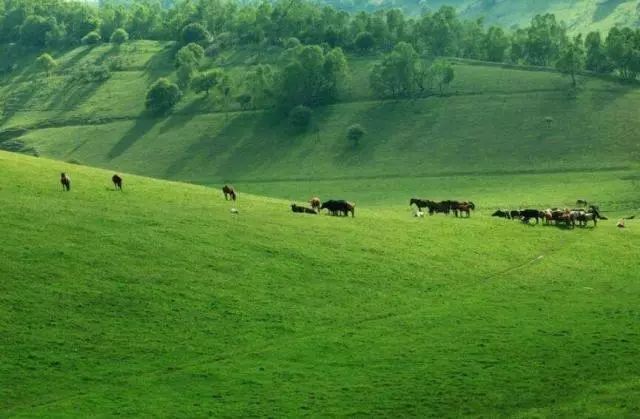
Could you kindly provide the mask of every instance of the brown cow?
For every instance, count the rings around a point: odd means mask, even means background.
[[[311,205],[311,208],[317,211],[320,211],[321,201],[319,197],[314,197],[309,200],[309,204]]]
[[[61,173],[60,181],[63,189],[63,191],[70,191],[70,177],[63,172],[64,173]]]
[[[236,201],[237,195],[233,187],[232,187],[228,185],[224,185],[222,189],[223,192],[226,200],[230,200],[229,199],[230,196],[233,201]]]

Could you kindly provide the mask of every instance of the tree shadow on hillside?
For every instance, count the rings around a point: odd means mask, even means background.
[[[197,159],[211,162],[211,167],[205,168],[210,177],[229,180],[249,175],[267,162],[273,163],[273,155],[274,141],[283,143],[289,141],[286,135],[278,135],[278,128],[273,129],[274,121],[273,115],[266,113],[261,114],[251,113],[235,113],[220,131],[214,134],[205,133],[185,150],[181,159],[175,161],[167,170],[165,174],[170,178],[175,178],[193,161]]]
[[[596,23],[606,18],[613,13],[614,10],[620,5],[628,1],[629,0],[606,0],[606,1],[598,3],[595,11],[593,17],[593,22]]]
[[[148,133],[159,121],[159,119],[143,115],[140,115],[135,121],[134,126],[130,128],[116,144],[112,148],[107,154],[108,158],[113,159],[117,158],[129,149],[137,141]]]
[[[145,66],[145,72],[148,83],[154,83],[158,78],[167,76],[174,70],[173,63],[173,59],[175,55],[175,46],[170,44],[161,51],[153,55],[149,60]]]
[[[159,129],[160,135],[175,129],[180,128],[192,121],[195,117],[199,115],[197,111],[201,109],[206,98],[198,98],[179,111],[173,113],[166,119],[164,123]]]

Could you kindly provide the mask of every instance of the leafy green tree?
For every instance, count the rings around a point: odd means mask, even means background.
[[[196,75],[191,82],[191,86],[195,93],[200,93],[204,92],[206,97],[208,97],[211,90],[214,89],[224,76],[224,74],[220,69],[217,69],[209,71]]]
[[[24,22],[20,27],[20,40],[23,44],[36,47],[42,47],[46,45],[47,33],[51,31],[56,26],[56,22],[55,18],[47,18],[36,15],[31,15],[26,18]]]
[[[458,55],[465,58],[476,59],[481,59],[485,58],[485,47],[484,43],[485,39],[484,26],[483,28],[484,23],[482,17],[476,20],[464,22],[461,26],[461,34]]]
[[[182,30],[181,35],[181,39],[184,44],[195,43],[200,43],[207,42],[211,38],[210,34],[204,26],[198,23],[192,23],[185,26]]]
[[[582,38],[580,35],[576,37],[564,47],[556,64],[556,68],[562,73],[567,74],[571,77],[573,87],[577,86],[576,74],[580,72],[584,67],[584,52]]]
[[[309,107],[302,105],[298,105],[292,109],[289,113],[289,119],[292,126],[298,129],[303,130],[309,127],[312,119],[313,111]]]
[[[449,86],[454,79],[455,73],[451,63],[443,59],[435,61],[432,66],[430,70],[433,76],[434,81],[438,86],[440,94],[444,93],[445,88]]]
[[[53,70],[57,67],[57,63],[51,55],[47,53],[44,53],[38,57],[36,61],[37,65],[45,72],[50,75]]]
[[[277,84],[278,102],[282,109],[287,110],[296,105],[315,106],[328,103],[336,99],[338,92],[338,84],[343,81],[347,71],[347,64],[345,56],[340,48],[334,48],[325,54],[322,48],[316,45],[302,46],[286,51],[283,56],[285,63],[284,67],[279,75]]]
[[[585,48],[586,52],[585,67],[587,70],[599,73],[607,73],[611,71],[611,67],[608,61],[600,32],[590,32],[585,39]]]
[[[503,62],[505,58],[505,55],[510,43],[508,38],[503,29],[499,27],[493,26],[488,31],[484,38],[484,45],[486,60],[494,62]]]
[[[561,50],[568,42],[566,33],[566,29],[563,24],[557,22],[554,14],[546,14],[544,15],[538,15],[533,18],[531,25],[527,30],[526,54],[528,62],[535,65],[546,66],[556,60]]]
[[[455,7],[447,6],[442,6],[436,13],[424,15],[418,23],[417,31],[421,42],[430,54],[436,56],[442,56],[455,55],[458,51],[462,28],[461,24],[456,15]]]
[[[156,114],[160,114],[165,113],[172,109],[179,101],[182,95],[182,93],[178,86],[165,78],[160,78],[151,86],[146,96],[145,105],[147,109]]]
[[[356,37],[354,43],[357,49],[362,52],[368,52],[372,50],[375,45],[375,40],[372,34],[368,32],[360,32]]]
[[[82,43],[88,45],[96,45],[100,43],[102,39],[99,33],[95,31],[91,31],[82,38]]]
[[[382,96],[389,96],[393,97],[410,96],[415,93],[418,86],[416,74],[419,61],[418,55],[410,44],[403,42],[399,42],[396,46],[393,51],[385,56],[381,63],[374,66],[370,75],[370,85],[372,90]]]
[[[178,83],[181,88],[185,89],[190,85],[191,81],[196,74],[198,69],[199,63],[204,54],[204,50],[198,45],[194,43],[189,43],[178,51],[176,58],[177,73]]]
[[[640,32],[627,28],[620,29],[615,27],[610,30],[606,40],[606,50],[607,56],[612,65],[618,72],[621,78],[628,81],[635,80],[640,72]]]
[[[110,42],[114,44],[119,45],[123,44],[128,41],[129,37],[128,33],[122,28],[117,28],[112,34],[110,38]]]
[[[261,64],[252,68],[245,76],[245,84],[247,91],[251,97],[251,103],[253,107],[264,107],[268,105],[273,98],[274,94],[275,77],[275,73],[269,65]]]
[[[365,129],[359,124],[355,124],[348,127],[347,132],[347,138],[351,141],[357,146],[366,133]]]

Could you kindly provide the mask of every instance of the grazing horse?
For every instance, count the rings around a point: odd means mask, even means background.
[[[320,209],[327,209],[331,215],[342,215],[347,216],[350,212],[354,218],[355,216],[355,204],[348,202],[344,200],[330,200],[323,203],[322,204]]]
[[[317,211],[319,211],[321,205],[321,201],[319,197],[314,197],[310,199],[309,203],[311,206],[311,208]]]
[[[509,219],[511,218],[510,213],[509,211],[505,210],[497,210],[490,216],[495,217]]]
[[[601,216],[598,210],[598,208],[592,205],[589,209],[589,211],[581,211],[576,214],[576,219],[581,227],[586,227],[588,221],[592,221],[596,228],[598,219],[606,219],[606,217]]]
[[[229,196],[233,201],[236,201],[237,195],[233,187],[232,187],[228,185],[224,185],[222,189],[223,192],[226,200],[229,200]]]
[[[433,203],[432,201],[415,198],[411,198],[410,201],[410,206],[415,205],[418,209],[421,212],[423,208],[427,208]]]
[[[122,179],[119,175],[115,174],[112,177],[112,181],[116,190],[118,190],[122,191],[122,184],[123,180]]]
[[[70,191],[71,182],[70,177],[63,172],[62,174],[61,172],[60,182],[64,191]]]
[[[292,212],[296,213],[311,214],[317,215],[318,213],[315,209],[302,206],[299,206],[294,203],[291,206]]]
[[[532,219],[532,218],[536,220],[536,224],[539,224],[540,219],[545,217],[544,216],[544,212],[540,211],[536,209],[524,209],[526,210],[519,211],[519,215],[523,223],[529,223],[530,219]]]
[[[451,207],[454,212],[456,217],[460,216],[461,218],[462,214],[466,214],[467,219],[469,217],[472,210],[475,210],[475,204],[472,202],[455,202],[454,200]]]

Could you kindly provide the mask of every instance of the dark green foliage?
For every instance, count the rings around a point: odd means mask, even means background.
[[[292,109],[289,113],[289,120],[292,126],[299,130],[303,130],[309,127],[312,119],[313,112],[308,106],[298,105]]]
[[[216,69],[199,74],[192,79],[191,86],[195,93],[200,93],[204,92],[208,96],[211,89],[215,88],[226,77],[224,73],[220,70]]]
[[[162,114],[167,112],[173,108],[177,104],[181,97],[182,93],[178,86],[165,78],[160,78],[153,84],[147,93],[145,103],[147,109],[156,114]]]
[[[359,124],[355,124],[350,126],[347,130],[347,138],[351,141],[356,145],[358,145],[360,141],[364,136],[366,133],[365,129]]]
[[[486,58],[488,61],[499,62],[504,62],[506,52],[509,47],[509,39],[502,28],[496,27],[495,26],[490,28],[484,38],[484,47],[486,51]]]
[[[399,43],[390,54],[386,55],[381,63],[374,66],[370,75],[370,84],[373,91],[380,96],[401,97],[405,97],[413,95],[422,84],[417,75],[424,75],[418,67],[419,61],[418,55],[411,45],[406,43]]]
[[[358,50],[363,52],[367,52],[373,49],[375,45],[375,40],[372,34],[368,32],[360,32],[355,39],[355,45]]]
[[[211,38],[210,34],[204,26],[198,23],[192,23],[187,25],[182,29],[181,34],[181,39],[184,44],[195,43],[202,43],[206,42]]]
[[[284,52],[283,59],[283,70],[279,76],[278,87],[278,103],[285,111],[296,105],[315,106],[330,103],[336,99],[338,92],[338,84],[344,77],[347,71],[346,59],[341,49],[337,48],[331,50],[325,54],[322,48],[316,45],[310,46],[298,46]]]
[[[28,16],[19,29],[20,35],[20,41],[24,44],[29,46],[40,47],[45,46],[47,39],[47,34],[55,28],[56,22],[54,18],[47,18],[35,15]]]
[[[128,33],[122,28],[117,28],[112,34],[110,38],[110,42],[114,44],[122,44],[128,41],[129,37]]]
[[[179,86],[183,89],[186,89],[190,84],[198,69],[199,63],[204,54],[204,50],[197,44],[193,43],[189,43],[178,51],[176,58],[177,74]]]
[[[86,35],[82,38],[82,43],[88,45],[96,45],[100,43],[102,39],[99,33],[95,31],[91,31]]]
[[[618,73],[623,80],[635,80],[640,72],[640,30],[633,30],[629,28],[612,28],[607,37],[605,46],[608,58],[612,66]]]
[[[560,57],[556,63],[556,68],[563,73],[568,74],[571,78],[573,87],[576,87],[577,82],[576,79],[576,74],[582,70],[584,66],[584,50],[581,36],[578,36],[566,45],[560,53]]]
[[[587,35],[585,42],[586,58],[585,65],[585,69],[599,73],[607,73],[611,71],[611,66],[608,60],[602,40],[601,34],[598,32],[592,32]]]
[[[250,106],[253,99],[251,95],[248,93],[242,93],[236,97],[236,100],[242,110],[247,110]]]

